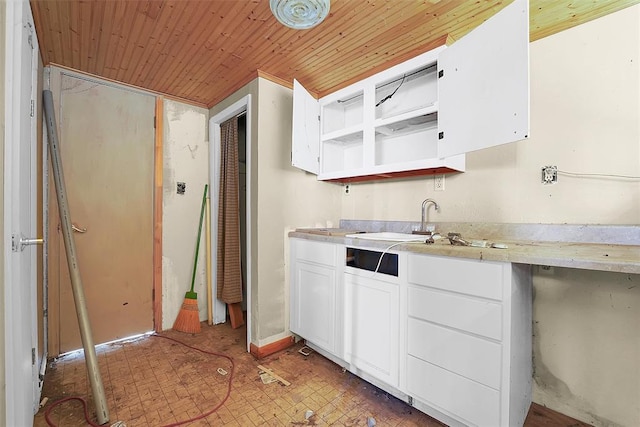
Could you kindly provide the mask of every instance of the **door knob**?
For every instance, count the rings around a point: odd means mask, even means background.
[[[72,229],[74,232],[81,233],[86,233],[88,229],[79,227],[77,225],[72,223]],[[57,228],[59,232],[61,229],[61,224],[60,225],[59,223]]]
[[[72,223],[72,227],[73,231],[80,233],[86,233],[87,231],[87,229],[85,228],[81,228]]]
[[[35,245],[44,243],[44,238],[26,238],[21,234],[19,239],[17,235],[12,235],[12,249],[14,252],[23,251],[26,246]]]

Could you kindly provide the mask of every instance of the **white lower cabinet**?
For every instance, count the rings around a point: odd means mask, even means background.
[[[348,370],[409,403],[418,409],[450,425],[489,426],[523,426],[531,402],[532,374],[532,295],[530,267],[526,265],[427,255],[401,251],[397,253],[397,268],[393,274],[382,274],[347,266],[345,245],[291,238],[291,331],[306,339],[311,346]]]
[[[299,239],[290,239],[291,271],[290,314],[290,330],[332,354],[340,357],[342,346],[341,313],[342,309],[341,300],[341,274],[344,264],[344,247],[336,244]],[[341,253],[342,263],[338,262]]]
[[[399,360],[399,286],[397,281],[380,279],[385,275],[379,273],[363,272],[359,274],[344,274],[345,305],[344,318],[344,338],[345,360],[352,365],[352,371],[362,371],[376,378],[393,387],[397,387],[399,376],[398,368]]]
[[[406,392],[420,409],[437,417],[444,414],[449,422],[478,426],[522,426],[531,402],[532,373],[531,332],[531,283],[529,266],[512,264],[413,254],[408,254],[407,285],[406,350],[403,356],[406,366]]]

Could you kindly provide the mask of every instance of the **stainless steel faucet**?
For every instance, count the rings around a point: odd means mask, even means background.
[[[427,206],[429,203],[433,203],[435,210],[438,211],[439,210],[439,206],[436,201],[430,198],[423,200],[422,206],[421,227],[421,231],[424,232],[428,230],[426,230],[427,218]]]

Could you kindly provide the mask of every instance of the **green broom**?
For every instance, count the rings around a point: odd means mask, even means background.
[[[208,187],[207,183],[204,188],[197,240],[191,285],[190,290],[186,294],[180,311],[174,323],[173,328],[175,330],[187,333],[199,333],[201,329],[197,299],[197,294],[194,290],[194,287],[196,272],[199,250],[200,238],[205,210],[206,198]]]

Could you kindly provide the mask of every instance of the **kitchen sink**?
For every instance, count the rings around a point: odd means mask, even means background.
[[[419,235],[406,233],[388,232],[373,232],[369,233],[364,233],[348,234],[344,237],[361,239],[368,240],[377,240],[397,242],[418,242],[423,243],[431,236],[425,235]]]

